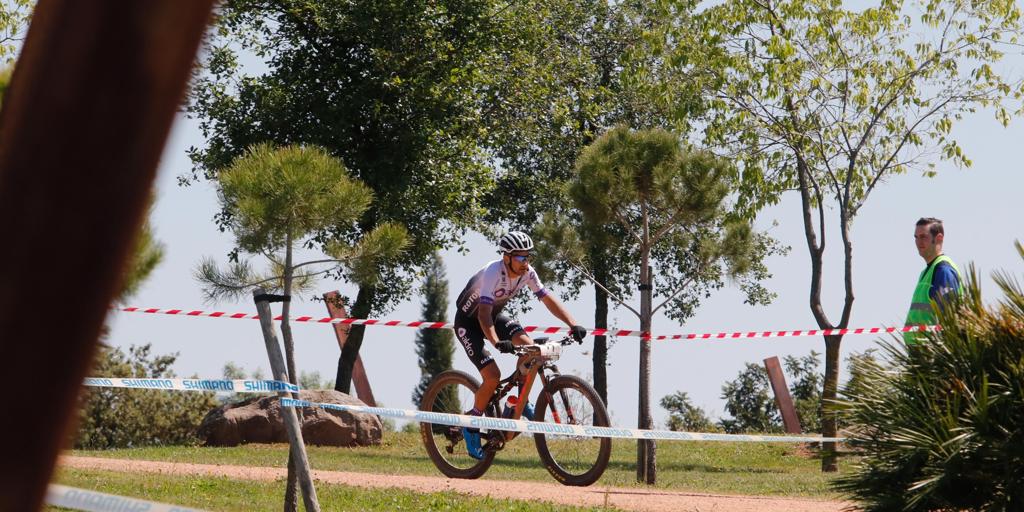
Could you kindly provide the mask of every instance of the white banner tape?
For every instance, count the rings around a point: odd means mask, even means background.
[[[285,407],[310,407],[370,414],[400,419],[462,427],[530,433],[560,434],[577,436],[634,439],[650,439],[698,441],[747,442],[843,442],[845,438],[832,438],[805,436],[779,436],[703,433],[657,430],[645,430],[535,422],[533,421],[497,418],[374,407],[311,402],[281,397],[281,405]]]
[[[290,383],[273,380],[237,380],[158,378],[115,378],[91,377],[84,380],[84,385],[94,387],[103,387],[141,389],[224,392],[239,393],[284,392],[299,392],[299,387]]]
[[[69,487],[55,484],[50,484],[45,498],[48,505],[89,512],[203,512],[199,509],[189,508],[125,497]]]

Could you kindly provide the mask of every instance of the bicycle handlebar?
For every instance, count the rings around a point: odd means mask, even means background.
[[[514,354],[519,356],[546,351],[541,348],[546,345],[558,345],[565,346],[574,344],[575,342],[571,337],[567,336],[553,341],[547,337],[539,337],[533,339],[534,343],[533,345],[520,345],[514,346]]]

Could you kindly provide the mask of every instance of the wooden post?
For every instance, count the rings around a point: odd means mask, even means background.
[[[320,509],[315,489],[313,485],[307,454],[305,450],[301,429],[295,409],[291,407],[281,407],[281,414],[286,427],[292,454],[296,456],[296,467],[306,512],[319,512]],[[254,292],[254,298],[274,379],[284,382],[289,381],[283,357],[275,331],[269,302],[272,297],[267,295],[264,289],[258,288]],[[288,393],[283,391],[277,394],[281,397],[288,397]]]
[[[10,382],[32,382],[31,392],[7,393],[4,405],[11,415],[4,425],[7,440],[0,463],[0,511],[39,511],[60,451],[68,445],[80,407],[79,396],[96,352],[98,337],[123,280],[125,265],[145,217],[156,170],[212,10],[213,0],[163,0],[84,2],[79,0],[38,0],[0,114],[0,284],[0,341],[7,367],[3,375]],[[52,306],[56,292],[65,305],[56,317]]]
[[[786,432],[792,434],[799,434],[803,432],[790,394],[785,379],[778,357],[774,356],[764,360],[764,362],[775,399],[775,401],[781,412],[784,426]]]
[[[376,404],[361,357],[361,355],[357,355],[352,372],[352,381],[355,387],[357,397],[364,403],[370,406],[376,406]],[[340,302],[340,292],[333,291],[323,294],[328,311],[331,318],[348,318],[348,313]],[[335,323],[333,326],[340,350],[344,348],[351,326]]]

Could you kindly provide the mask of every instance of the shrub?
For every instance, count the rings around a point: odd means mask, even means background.
[[[812,349],[810,354],[801,358],[789,355],[784,358],[784,365],[790,381],[789,389],[800,424],[802,432],[821,432],[821,398],[823,375],[818,369],[820,365],[819,356],[821,355]]]
[[[732,417],[720,419],[719,425],[726,433],[763,432],[781,432],[781,417],[771,394],[767,372],[763,366],[746,362],[744,369],[740,372],[735,380],[726,382],[722,387],[722,398],[726,399],[725,411]]]
[[[674,431],[701,432],[715,432],[719,431],[718,427],[708,418],[704,410],[700,407],[693,405],[687,393],[682,391],[677,391],[676,393],[663,397],[660,402],[661,406],[669,411],[670,415],[666,423],[668,429]]]
[[[1024,292],[1017,280],[998,272],[994,278],[1006,297],[992,308],[985,308],[973,266],[967,276],[964,296],[937,312],[941,329],[907,350],[896,340],[882,344],[883,361],[862,366],[863,383],[850,393],[850,399],[838,404],[850,428],[850,442],[864,450],[864,456],[851,473],[838,478],[836,486],[860,502],[864,510],[1021,510],[1024,506],[1024,316]],[[1017,243],[1018,250],[1024,258],[1024,247]]]
[[[218,405],[214,393],[186,391],[166,391],[89,387],[83,394],[79,427],[74,445],[78,449],[102,449],[154,445],[196,444],[195,430],[207,412]],[[91,375],[99,377],[143,378],[171,378],[175,376],[171,368],[178,355],[150,356],[150,344],[140,346],[131,346],[127,355],[119,348],[102,346]]]

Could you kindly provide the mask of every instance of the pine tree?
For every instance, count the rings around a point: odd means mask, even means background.
[[[443,371],[451,369],[454,350],[453,333],[446,329],[424,329],[419,332],[416,338],[417,353],[422,374],[420,382],[414,390],[411,397],[418,408],[423,394],[433,377]],[[441,322],[446,321],[448,304],[448,285],[443,260],[436,251],[433,256],[434,265],[428,265],[423,285],[423,301],[421,319],[429,321]]]

